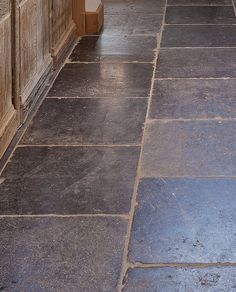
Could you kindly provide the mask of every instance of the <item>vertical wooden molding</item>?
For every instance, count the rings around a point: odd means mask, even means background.
[[[75,24],[76,24],[79,35],[82,36],[85,34],[85,0],[73,0],[73,17]]]

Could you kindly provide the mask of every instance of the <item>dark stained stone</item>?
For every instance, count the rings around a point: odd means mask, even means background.
[[[119,15],[132,13],[135,14],[143,13],[148,14],[154,14],[152,13],[160,14],[164,13],[166,1],[164,0],[112,0],[104,0],[105,10],[105,14],[117,14]],[[139,17],[136,15],[134,15],[134,17]]]
[[[104,28],[101,35],[110,35],[108,36],[117,35],[152,35],[156,35],[160,30],[163,18],[163,14],[146,14],[140,13],[137,18],[131,13],[126,14],[108,15],[105,16]]]
[[[108,36],[103,35],[99,36],[91,36],[83,37],[82,39],[73,51],[70,57],[70,61],[91,62],[112,62],[127,61],[148,62],[152,62],[155,55],[154,50],[157,46],[157,38],[153,36]]]
[[[94,214],[98,213],[123,214],[129,213],[131,200],[139,156],[139,147],[97,147],[24,147],[17,149],[13,157],[7,166],[1,177],[0,192],[0,214]]]
[[[101,144],[136,144],[141,142],[143,126],[145,119],[147,104],[147,100],[142,98],[130,99],[83,99],[69,98],[61,99],[54,98],[45,100],[23,138],[21,144],[48,144],[56,145]]]
[[[128,63],[112,64],[75,64],[71,63],[65,65],[54,84],[48,96],[63,97],[146,97],[149,95],[153,68],[152,64],[126,64]]]
[[[236,26],[234,25],[189,25],[191,26],[183,25],[173,25],[169,26],[166,26],[162,37],[162,41],[161,46],[164,47],[236,47]]]
[[[158,179],[144,179],[140,184],[134,221],[132,229],[132,236],[129,248],[129,258],[131,262],[154,263],[234,263],[236,260],[236,229],[235,225],[236,215],[236,179],[180,179],[160,178]]]
[[[236,118],[236,79],[210,79],[206,80],[198,79],[174,79],[170,80],[155,80],[154,89],[149,117],[152,118],[161,119],[165,118],[168,119],[187,118],[185,119],[194,118]]]
[[[167,24],[223,24],[236,23],[236,19],[233,8],[232,6],[169,6],[167,8],[166,17],[165,19]]]
[[[236,48],[182,48],[178,49],[161,49],[158,62],[157,69],[157,77],[160,78],[193,78],[191,77],[197,78],[232,77],[236,77]]]
[[[127,279],[125,285],[124,292],[151,292],[156,291],[160,292],[175,291],[181,291],[185,292],[189,291],[196,292],[233,292],[236,288],[236,267],[209,267],[207,268],[165,268],[135,269],[129,270]]]
[[[21,291],[78,291],[78,290],[87,292],[96,291],[104,291],[109,292],[117,289],[121,267],[127,223],[125,220],[114,218],[91,218],[82,217],[78,218],[0,218],[0,230],[1,234],[0,243],[0,284],[1,290],[14,292]]]
[[[158,177],[169,176],[173,177],[178,176],[195,176],[199,177],[206,176],[236,176],[236,146],[235,142],[236,132],[236,125],[235,121],[214,121],[210,120],[188,121],[156,121],[149,122],[146,132],[142,165],[142,175],[145,177]]]

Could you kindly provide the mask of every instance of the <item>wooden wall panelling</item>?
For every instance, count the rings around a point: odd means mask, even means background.
[[[16,110],[15,109],[12,102],[12,74],[11,51],[11,23],[10,4],[8,0],[0,0],[0,63],[0,157],[2,156],[5,150],[16,132],[17,126]]]
[[[45,80],[49,74],[52,67],[52,60],[50,52],[50,0],[21,0],[19,4],[19,46],[20,54],[19,52],[20,60],[20,92],[22,111],[22,119],[24,119],[32,106],[36,101],[37,93],[45,84]]]
[[[54,64],[57,65],[63,58],[74,43],[78,36],[75,24],[73,20],[72,14],[73,8],[72,3],[73,5],[73,0],[52,0],[52,55],[54,59]]]

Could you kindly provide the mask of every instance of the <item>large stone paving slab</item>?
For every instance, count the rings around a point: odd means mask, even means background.
[[[234,25],[188,25],[173,25],[169,26],[165,26],[164,33],[163,31],[161,46],[164,47],[236,47],[236,26]]]
[[[124,292],[151,292],[155,291],[162,292],[175,292],[179,291],[188,292],[214,292],[218,291],[225,292],[233,292],[236,288],[236,267],[210,267],[208,268],[165,268],[135,269],[129,270],[125,285]]]
[[[148,62],[152,62],[155,55],[154,50],[157,46],[157,38],[153,36],[110,36],[102,35],[100,36],[89,36],[83,37],[79,43],[75,48],[72,53],[70,57],[70,61],[91,62],[118,62],[125,61]]]
[[[108,36],[117,35],[156,35],[160,31],[163,18],[163,14],[148,14],[140,13],[137,18],[131,13],[126,13],[128,14],[106,15],[105,20],[104,27],[101,35],[110,35]]]
[[[161,178],[157,179],[142,179],[139,189],[137,200],[137,205],[132,229],[131,242],[129,248],[129,258],[131,262],[152,263],[224,263],[236,261],[236,228],[235,224],[236,216],[236,179],[178,179]]]
[[[117,148],[97,147],[24,147],[17,149],[13,157],[0,178],[0,215],[7,214],[98,214],[102,213],[119,214],[127,214],[130,209],[130,205],[136,173],[139,156],[139,147],[119,147]]]
[[[142,135],[146,112],[147,104],[147,99],[143,98],[131,99],[79,99],[73,98],[57,99],[54,98],[50,99],[46,99],[39,110],[38,113],[29,127],[21,142],[23,144],[31,144],[64,145],[105,144],[110,144],[114,145],[121,144],[137,144],[141,142]]]
[[[180,48],[176,49],[174,48],[172,49],[161,49],[158,60],[157,69],[157,77],[160,78],[213,78],[226,77],[224,78],[236,77],[236,48]]]
[[[223,24],[236,23],[236,20],[234,12],[233,6],[169,6],[167,8],[166,15],[165,19],[167,24]]]
[[[157,119],[176,119],[180,118],[191,119],[199,118],[203,119],[227,118],[236,118],[236,79],[179,79],[174,79],[170,80],[155,80],[154,87],[149,117]]]
[[[79,64],[71,63],[65,65],[55,82],[48,96],[61,97],[146,97],[149,95],[153,68],[152,64],[129,64],[125,63],[117,64]]]
[[[130,13],[134,14],[134,17],[138,17],[135,14],[145,13],[146,14],[150,14],[154,13],[158,14],[162,14],[164,13],[166,1],[165,0],[161,0],[155,1],[157,0],[104,0],[105,8],[105,14],[117,14],[121,15],[122,14],[126,14]]]
[[[95,291],[116,291],[119,279],[121,267],[127,223],[124,219],[108,218],[83,218],[0,218],[0,230],[1,234],[0,243],[0,286],[2,291],[9,291],[13,292],[20,291],[84,291],[88,292]]]
[[[144,177],[181,176],[195,176],[199,177],[206,176],[236,176],[236,125],[235,121],[152,121],[148,123],[145,139],[144,150],[142,162],[142,174]]]

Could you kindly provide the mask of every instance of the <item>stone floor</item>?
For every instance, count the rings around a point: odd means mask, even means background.
[[[84,37],[71,54],[38,112],[28,128],[2,172],[0,180],[0,291],[108,291],[144,292],[205,291],[236,291],[236,29],[235,6],[231,0],[167,0],[112,0],[105,0],[106,11],[104,29],[101,35]]]

